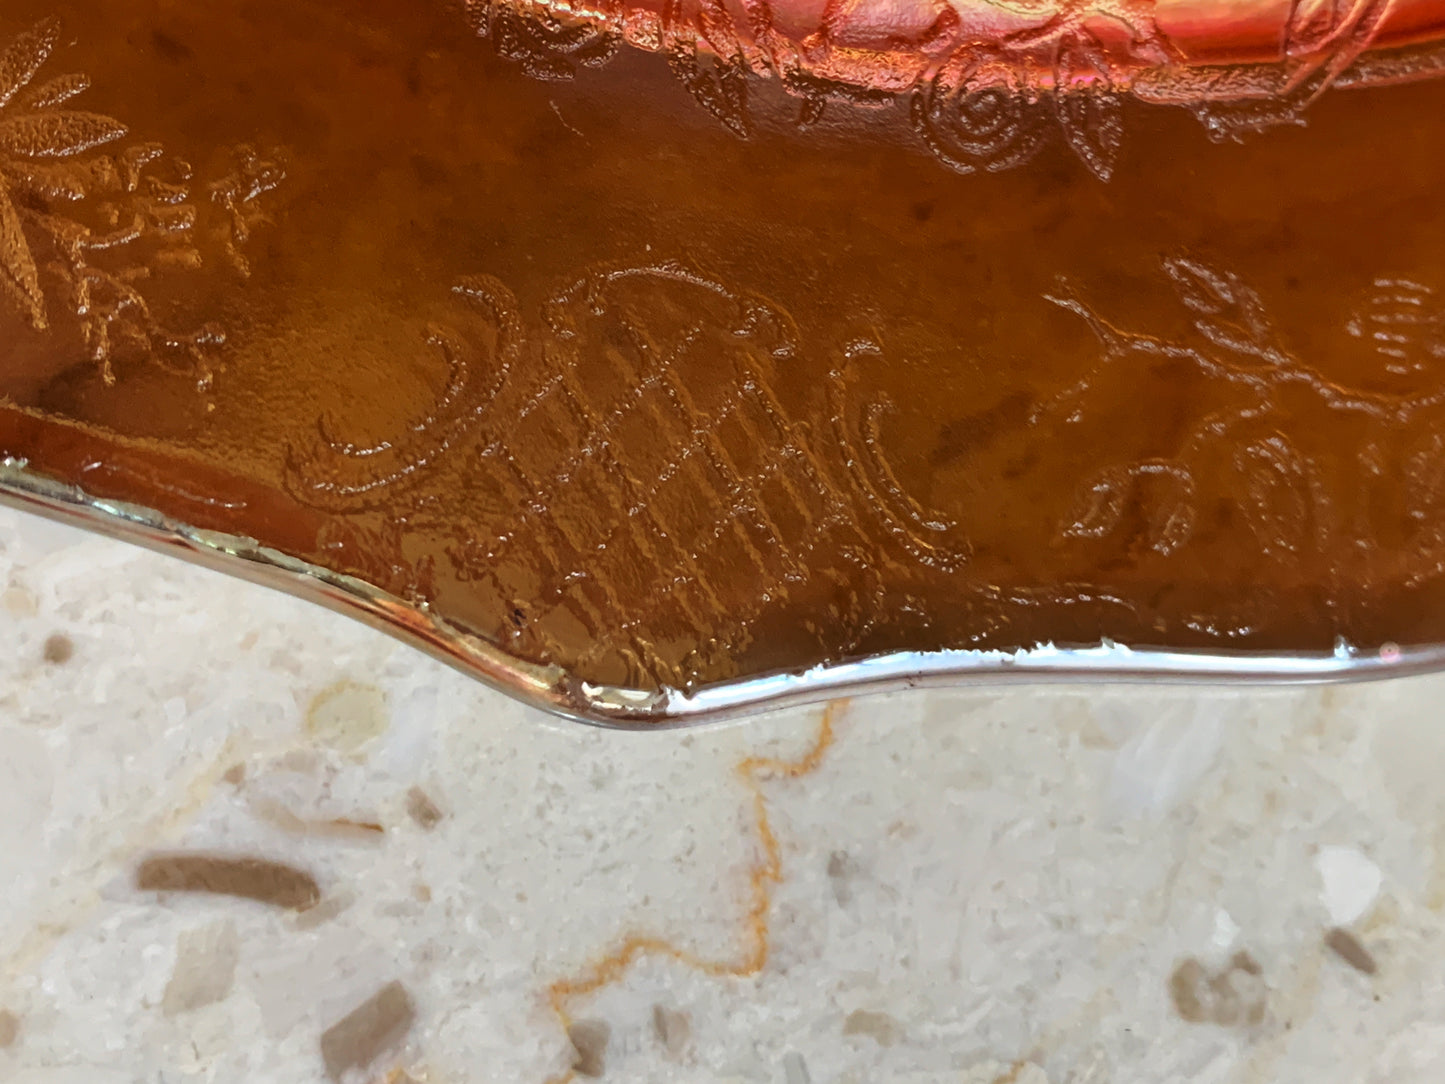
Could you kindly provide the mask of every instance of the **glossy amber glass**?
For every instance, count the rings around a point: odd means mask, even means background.
[[[801,62],[791,68],[702,34],[722,16],[688,9],[650,40],[623,7],[588,23],[495,6],[266,0],[208,4],[15,0],[0,18],[0,451],[25,464],[5,481],[12,498],[46,478],[80,487],[68,499],[130,501],[193,528],[251,539],[278,555],[370,585],[389,622],[536,670],[542,685],[688,690],[885,653],[1099,644],[1270,654],[1445,641],[1445,87],[1421,5],[1389,41],[1370,4],[1328,9],[1312,40],[1219,65],[1155,39],[1145,62],[1123,59],[1092,16],[1034,20],[1051,27],[977,62],[956,41],[907,78]]]

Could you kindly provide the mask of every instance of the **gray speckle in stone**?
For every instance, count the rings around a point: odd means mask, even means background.
[[[136,887],[142,891],[206,893],[235,896],[302,912],[316,905],[320,898],[320,888],[310,874],[285,864],[257,858],[208,855],[200,853],[179,852],[152,856],[142,862],[136,871]]]
[[[568,1029],[568,1037],[576,1053],[572,1066],[579,1075],[592,1078],[600,1077],[605,1070],[605,1057],[611,1034],[610,1026],[604,1021],[588,1019],[575,1022]]]
[[[228,920],[184,931],[178,938],[175,964],[162,998],[162,1011],[165,1016],[175,1016],[223,1000],[231,992],[239,956],[239,940],[234,924]]]
[[[691,1034],[690,1019],[686,1013],[657,1004],[653,1008],[652,1018],[654,1031],[661,1044],[670,1056],[677,1059],[684,1052],[690,1040]]]
[[[414,786],[407,792],[406,810],[411,819],[421,828],[428,831],[435,827],[443,818],[444,814],[427,793],[419,787]]]
[[[1338,957],[1350,966],[1366,975],[1374,975],[1377,970],[1377,964],[1373,956],[1354,933],[1342,928],[1333,928],[1326,934],[1325,943]]]
[[[402,983],[394,981],[384,986],[359,1006],[323,1033],[320,1040],[321,1051],[327,1074],[334,1081],[340,1081],[349,1070],[366,1068],[388,1051],[401,1045],[415,1020],[415,1011],[410,997]]]
[[[867,1010],[856,1010],[848,1015],[844,1022],[842,1031],[845,1036],[864,1036],[872,1039],[882,1046],[891,1046],[901,1038],[904,1030],[897,1020],[887,1013]]]
[[[846,907],[852,898],[852,881],[858,872],[857,866],[845,851],[834,851],[830,856],[827,866],[827,874],[835,900],[840,907]]]
[[[1177,965],[1170,977],[1169,990],[1174,1007],[1181,1019],[1191,1023],[1211,1023],[1223,1026],[1258,1026],[1265,1018],[1267,990],[1259,963],[1247,952],[1236,952],[1225,967],[1211,974],[1198,959],[1190,957]]]
[[[72,640],[66,635],[57,633],[48,637],[44,643],[43,650],[43,657],[46,662],[53,665],[61,665],[67,662],[73,657],[75,648]]]

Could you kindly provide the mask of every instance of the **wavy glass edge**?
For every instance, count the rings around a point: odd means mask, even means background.
[[[702,686],[691,691],[600,686],[577,680],[557,666],[542,666],[510,656],[498,647],[366,582],[296,559],[249,538],[190,527],[140,505],[100,498],[30,468],[24,459],[0,457],[0,504],[133,544],[286,593],[360,621],[523,703],[583,724],[625,730],[667,729],[739,719],[764,711],[817,703],[837,698],[910,689],[1066,681],[1251,686],[1369,681],[1445,671],[1445,644],[1360,650],[1340,641],[1332,652],[1275,653],[1173,650],[1144,646],[1133,648],[1105,641],[1095,645],[1044,645],[1013,651],[954,650],[892,653]]]

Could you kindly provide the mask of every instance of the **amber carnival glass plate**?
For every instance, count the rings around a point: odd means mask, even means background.
[[[6,501],[199,560],[351,612],[518,696],[592,722],[659,725],[846,689],[1002,675],[1313,678],[1408,672],[1445,663],[1445,221],[1445,5],[1397,0],[1221,3],[1208,0],[625,0],[600,5],[338,1],[7,0],[0,8],[0,484]]]

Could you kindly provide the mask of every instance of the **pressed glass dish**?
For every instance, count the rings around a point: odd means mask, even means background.
[[[515,695],[592,722],[659,726],[856,688],[1013,675],[1281,679],[1377,676],[1445,663],[1445,81],[1445,15],[1434,4],[626,3],[597,7],[265,1],[183,8],[162,1],[19,3],[0,12],[0,494],[8,501],[270,583],[369,620]]]

